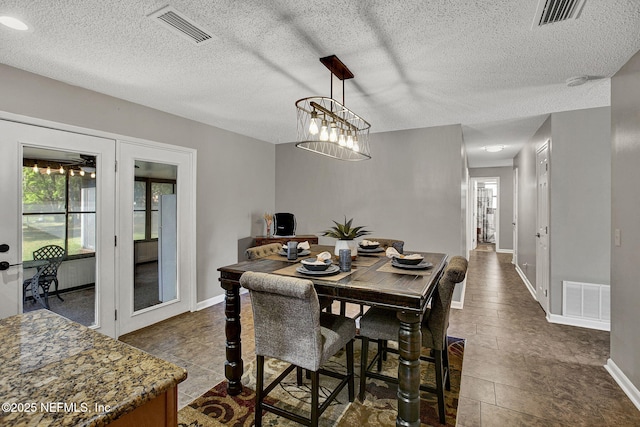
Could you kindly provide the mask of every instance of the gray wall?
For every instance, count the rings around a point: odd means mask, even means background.
[[[45,120],[197,149],[197,300],[201,301],[223,293],[218,282],[218,267],[237,262],[237,240],[264,232],[263,212],[274,210],[275,190],[275,147],[271,144],[122,100],[63,83],[0,64],[0,111],[8,112]]]
[[[612,229],[621,229],[621,246],[611,245],[611,332],[610,336],[611,348],[610,357],[636,388],[640,389],[640,319],[638,305],[640,298],[640,287],[637,282],[640,275],[640,263],[638,259],[640,252],[640,228],[638,218],[640,218],[640,141],[640,53],[636,53],[611,80],[612,182]]]
[[[550,177],[549,181],[550,201],[549,234],[550,256],[550,303],[549,310],[551,314],[562,314],[562,284],[564,280],[601,284],[609,284],[610,258],[608,252],[610,233],[610,205],[611,201],[610,178],[610,107],[552,113],[514,160],[514,167],[519,168],[518,211],[518,264],[532,285],[536,288],[536,219],[537,211],[536,170],[536,150],[550,137]]]
[[[332,225],[331,219],[340,221],[345,217],[354,219],[354,224],[367,226],[375,237],[397,238],[405,241],[405,249],[442,252],[452,255],[464,255],[464,213],[462,209],[461,190],[466,172],[460,125],[447,126],[372,134],[370,138],[372,159],[360,162],[343,162],[296,148],[294,144],[281,144],[276,147],[276,211],[295,213],[298,223],[298,234],[319,234]],[[333,245],[334,239],[320,237],[320,243]],[[459,301],[461,289],[456,290]]]
[[[546,140],[551,138],[551,117],[549,117],[536,132],[529,142],[523,148],[514,159],[514,169],[518,168],[518,246],[517,251],[518,265],[531,284],[535,289],[536,283],[536,210],[537,206],[536,177],[536,151]]]
[[[499,204],[499,213],[498,236],[499,240],[496,246],[497,250],[513,250],[513,229],[512,225],[513,219],[513,167],[497,167],[495,168],[469,168],[469,175],[471,178],[486,177],[500,177]]]
[[[608,285],[610,272],[611,176],[611,142],[610,107],[605,107],[557,113],[553,113],[551,125],[552,138],[550,178],[550,300],[550,309],[552,314],[562,314],[562,281],[567,280]]]

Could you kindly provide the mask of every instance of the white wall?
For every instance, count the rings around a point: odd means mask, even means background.
[[[262,213],[274,210],[275,187],[275,147],[271,144],[129,102],[53,80],[0,64],[0,111],[84,128],[197,149],[197,294],[198,302],[222,294],[218,281],[218,267],[237,262],[237,247],[239,239],[264,232]]]
[[[471,178],[484,177],[496,177],[500,178],[499,201],[499,213],[498,236],[499,240],[496,245],[497,250],[513,250],[513,231],[512,227],[513,217],[513,167],[502,167],[490,168],[486,168],[469,168],[469,175]]]
[[[296,148],[294,144],[281,144],[276,147],[276,211],[295,213],[298,225],[297,234],[319,234],[332,225],[331,220],[343,221],[344,216],[354,219],[354,224],[364,225],[373,232],[372,236],[404,240],[406,250],[442,252],[452,255],[465,255],[465,220],[463,207],[467,200],[461,200],[465,169],[461,125],[438,127],[372,134],[370,138],[372,159],[359,162],[344,162]],[[320,237],[320,243],[333,244],[335,239]],[[456,289],[458,299],[461,289]]]
[[[640,287],[638,283],[640,275],[640,226],[639,222],[640,212],[640,53],[636,53],[611,80],[612,184],[612,228],[621,230],[621,243],[619,247],[610,239],[611,257],[611,358],[636,389],[636,394],[640,388],[640,313],[639,309],[640,295]],[[636,400],[638,406],[640,401]]]

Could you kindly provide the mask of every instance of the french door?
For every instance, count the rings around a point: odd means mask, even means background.
[[[109,336],[116,336],[115,311],[115,250],[114,246],[115,222],[113,211],[115,204],[115,140],[8,121],[0,120],[0,146],[2,154],[0,158],[0,245],[0,280],[0,318],[23,312],[23,296],[22,281],[25,275],[22,266],[23,258],[31,253],[26,244],[41,244],[39,240],[28,236],[47,236],[66,248],[68,257],[74,249],[82,253],[73,260],[65,261],[63,265],[75,264],[68,269],[66,279],[71,282],[79,269],[88,270],[88,274],[94,282],[93,305],[92,309],[95,313],[88,325]],[[76,158],[82,160],[91,159],[92,176],[77,185],[86,195],[85,200],[75,199],[76,211],[58,203],[51,203],[55,211],[30,216],[23,212],[23,193],[36,192],[27,185],[23,186],[24,153],[42,158],[56,165],[53,174],[65,174],[63,179],[71,180],[70,166]],[[41,174],[51,175],[51,165],[40,164],[47,169],[40,170]],[[36,176],[38,168],[34,165],[33,169]],[[79,162],[74,167],[80,172]],[[23,252],[23,237],[25,237],[25,247]],[[75,263],[82,261],[82,267]],[[67,245],[72,240],[75,245]]]
[[[195,309],[196,270],[195,259],[195,151],[181,147],[120,141],[119,145],[118,180],[119,223],[118,228],[118,275],[119,279],[118,314],[118,329],[119,335],[153,324],[170,317]]]

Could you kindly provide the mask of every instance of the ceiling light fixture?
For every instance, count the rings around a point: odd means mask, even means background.
[[[487,146],[481,147],[487,152],[493,153],[503,151],[505,147],[504,145],[494,145],[492,146]]]
[[[344,106],[344,80],[350,79],[354,77],[351,71],[334,55],[319,59],[331,71],[331,94],[330,98],[317,96],[300,99],[295,104],[297,108],[297,147],[341,160],[354,161],[366,160],[371,158],[369,147],[369,134],[370,124]],[[333,98],[333,76],[341,80],[343,92],[342,104]],[[320,120],[320,127],[317,126]]]
[[[18,19],[10,16],[0,16],[0,24],[2,24],[12,29],[21,31],[25,31],[29,30],[29,27],[25,23]]]

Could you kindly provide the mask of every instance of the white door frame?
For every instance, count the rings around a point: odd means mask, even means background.
[[[550,235],[549,231],[550,227],[550,178],[551,168],[550,164],[551,146],[551,140],[549,139],[536,150],[536,186],[537,190],[536,229],[536,291],[537,299],[545,313],[549,313],[550,289]],[[541,162],[538,157],[546,151],[546,160]]]
[[[137,142],[121,139],[118,143],[118,198],[117,202],[118,232],[117,263],[119,283],[118,292],[118,335],[122,335],[196,308],[196,199],[195,195],[196,185],[196,150],[167,144]],[[177,272],[178,294],[175,300],[158,304],[138,311],[134,311],[133,300],[134,245],[133,236],[133,207],[134,169],[136,160],[175,165],[178,171],[177,184],[177,201],[178,205],[177,220]]]
[[[513,219],[512,223],[513,231],[513,254],[512,263],[517,266],[518,264],[518,194],[518,190],[519,170],[516,166],[513,170]]]
[[[468,219],[469,228],[469,232],[473,233],[472,240],[471,251],[477,247],[477,232],[476,228],[477,218],[477,193],[478,183],[491,182],[497,182],[496,207],[496,214],[495,219],[496,223],[495,244],[496,252],[499,252],[500,222],[500,178],[496,175],[491,177],[473,177],[470,179],[469,192],[472,193],[471,202],[471,209],[469,209],[470,215]]]
[[[12,253],[12,264],[20,264],[22,259],[22,235],[21,231],[22,213],[22,169],[23,147],[27,146],[53,150],[77,152],[96,156],[97,178],[96,197],[96,276],[95,325],[90,327],[115,338],[116,330],[114,317],[115,305],[115,283],[113,279],[115,260],[115,252],[113,240],[115,233],[115,224],[113,210],[115,203],[115,139],[93,136],[77,132],[55,129],[23,122],[0,120],[3,131],[3,137],[7,137],[8,141],[2,140],[3,151],[7,150],[12,164],[5,179],[16,184],[13,192],[10,185],[2,192],[8,191],[5,199],[17,204],[16,209],[10,208],[13,219],[8,218],[14,230],[16,242],[14,246],[16,251]],[[8,302],[0,301],[0,317],[22,313],[22,280],[23,274],[21,266],[15,276],[11,278],[11,286],[16,288],[8,293],[15,295]]]

